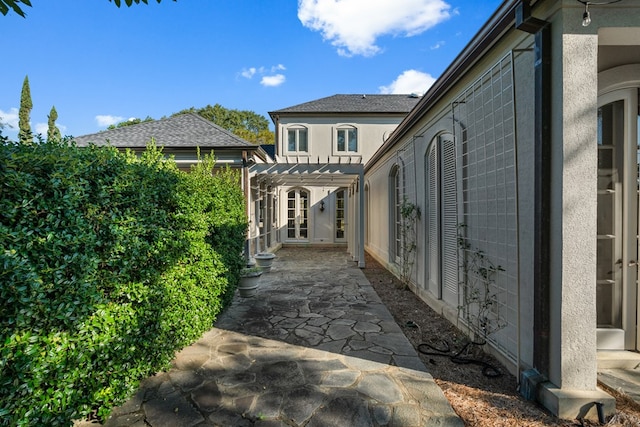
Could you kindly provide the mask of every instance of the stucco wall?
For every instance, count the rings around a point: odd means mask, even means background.
[[[409,182],[408,197],[419,206],[423,214],[418,226],[418,245],[413,277],[413,282],[428,302],[437,304],[441,293],[438,285],[429,281],[427,224],[425,214],[429,208],[426,196],[427,175],[426,156],[430,145],[443,133],[455,134],[459,146],[462,131],[459,123],[455,121],[452,104],[484,74],[514,49],[512,64],[514,73],[516,121],[510,125],[517,133],[517,155],[512,155],[512,162],[518,161],[518,166],[511,163],[510,167],[518,172],[517,187],[513,187],[511,199],[517,194],[518,204],[523,203],[518,212],[519,234],[512,234],[511,242],[504,242],[504,248],[515,248],[520,257],[509,255],[510,265],[502,266],[508,271],[503,278],[498,278],[505,290],[500,302],[509,309],[503,314],[509,326],[494,337],[497,346],[513,364],[520,353],[521,364],[531,366],[533,358],[533,346],[531,338],[533,331],[533,237],[533,140],[533,64],[532,37],[521,33],[506,40],[488,56],[484,57],[473,70],[460,81],[439,104],[432,108],[396,147],[368,169],[365,179],[369,186],[367,213],[369,231],[366,249],[379,259],[388,262],[393,269],[393,264],[390,259],[389,236],[390,219],[389,174],[394,164],[407,163],[406,177]],[[499,241],[501,237],[484,235],[481,241]],[[456,313],[456,304],[449,304],[448,313]],[[522,310],[518,313],[517,297],[521,300]],[[491,252],[492,247],[481,247],[480,250]],[[466,218],[461,215],[458,221],[463,224]],[[504,123],[496,123],[491,126],[503,127]],[[458,172],[461,167],[459,157]]]
[[[391,133],[400,121],[400,118],[386,117],[332,116],[318,118],[300,117],[281,117],[279,123],[279,131],[278,152],[280,156],[296,155],[287,151],[287,128],[298,125],[307,127],[308,133],[309,157],[316,160],[319,156],[321,162],[326,162],[329,157],[331,162],[339,161],[331,156],[350,156],[362,158],[362,163],[366,163],[377,149],[382,145],[383,139]],[[347,152],[340,153],[335,150],[335,133],[338,126],[354,126],[358,131],[358,142],[359,148],[357,153]],[[306,154],[296,153],[302,157]]]
[[[307,239],[298,239],[298,242],[305,240],[309,243],[322,244],[346,243],[346,233],[344,239],[337,239],[335,235],[335,230],[334,225],[336,217],[336,204],[335,191],[339,189],[338,187],[314,187],[310,185],[305,186],[304,181],[300,185],[294,186],[283,186],[278,188],[279,211],[278,209],[280,243],[292,243],[297,241],[288,237],[287,220],[287,195],[290,190],[303,189],[309,193],[308,226],[308,235]],[[324,211],[321,210],[321,202],[324,201]],[[345,187],[345,197],[348,197],[348,191]],[[344,206],[348,206],[347,200]]]

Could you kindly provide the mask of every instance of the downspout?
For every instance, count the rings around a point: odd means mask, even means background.
[[[534,141],[534,255],[534,336],[533,340],[534,368],[544,376],[548,377],[550,361],[549,349],[550,333],[550,244],[551,232],[550,228],[551,200],[551,28],[550,22],[531,17],[528,0],[523,0],[516,9],[516,28],[534,35],[535,40],[534,50],[535,54],[534,71],[535,84]]]
[[[548,376],[549,371],[550,327],[550,284],[551,270],[550,249],[551,231],[550,226],[551,204],[551,83],[551,27],[547,25],[535,34],[535,142],[534,157],[535,191],[534,256],[534,365],[543,375]]]

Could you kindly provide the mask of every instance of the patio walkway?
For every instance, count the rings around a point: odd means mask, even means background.
[[[236,295],[232,304],[219,318],[215,326],[196,343],[178,353],[170,371],[145,380],[136,395],[121,407],[115,409],[106,426],[162,427],[167,426],[254,426],[265,427],[306,426],[358,427],[375,426],[463,426],[413,348],[356,264],[343,249],[310,249],[297,247],[278,250],[272,270],[262,275],[259,291],[254,298],[242,298]]]

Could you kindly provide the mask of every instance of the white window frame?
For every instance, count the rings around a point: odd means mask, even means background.
[[[359,130],[357,126],[350,124],[342,124],[335,127],[333,134],[334,136],[333,151],[335,155],[353,155],[360,154],[361,151],[360,147],[361,147],[360,141]],[[355,131],[356,143],[356,150],[350,150],[350,141],[348,137],[350,131]],[[339,150],[338,144],[340,132],[346,132],[345,146],[343,150]]]
[[[310,143],[309,139],[310,133],[308,127],[300,124],[296,124],[294,125],[290,125],[285,128],[283,134],[283,138],[284,152],[290,154],[298,154],[309,155],[309,147]],[[300,150],[300,140],[299,136],[301,131],[305,131],[306,135],[306,150]],[[295,142],[295,150],[291,150],[289,146],[289,135],[291,131],[294,131],[296,135]]]

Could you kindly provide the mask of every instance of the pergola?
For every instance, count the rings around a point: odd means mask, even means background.
[[[287,156],[283,157],[277,156],[275,163],[254,164],[249,167],[249,175],[256,178],[259,182],[264,181],[275,188],[279,186],[293,186],[302,184],[314,187],[334,186],[339,187],[349,187],[356,183],[356,191],[359,196],[357,203],[357,215],[358,219],[357,240],[358,267],[365,268],[364,246],[364,233],[365,229],[364,210],[364,192],[362,186],[364,175],[364,166],[359,157],[328,157],[326,162],[319,158],[313,160],[308,157]]]

